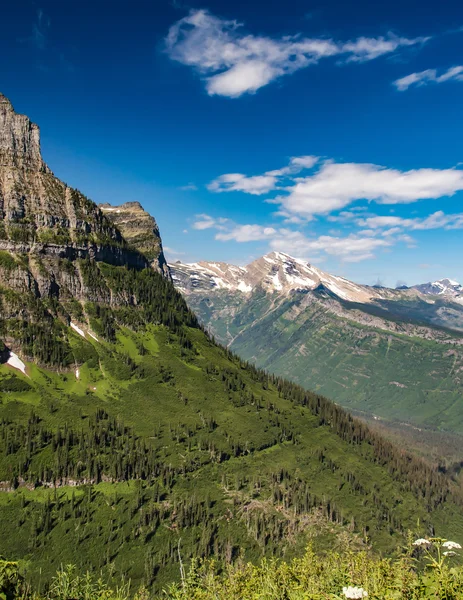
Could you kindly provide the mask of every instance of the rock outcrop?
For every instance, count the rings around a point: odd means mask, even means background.
[[[102,303],[113,307],[134,305],[138,302],[131,289],[120,289],[115,291],[105,279],[108,266],[126,266],[136,269],[153,267],[165,276],[170,277],[156,223],[138,204],[130,203],[123,206],[129,225],[123,224],[128,240],[123,235],[110,211],[103,211],[82,193],[70,187],[56,177],[42,158],[39,128],[26,116],[17,114],[9,100],[0,93],[0,328],[3,340],[9,348],[22,352],[23,356],[34,356],[34,341],[39,334],[53,346],[54,338],[51,329],[59,336],[59,323],[69,324],[71,317],[85,319],[86,303]]]
[[[170,272],[164,254],[159,229],[155,219],[147,212],[143,208],[139,202],[128,202],[118,206],[113,206],[107,203],[98,205],[106,217],[117,226],[130,246],[143,254],[150,262],[152,267],[165,276],[170,278]]]
[[[35,124],[31,122],[27,116],[18,114],[15,112],[11,103],[4,95],[0,93],[0,166],[5,167],[12,167],[35,171],[50,172],[42,158],[40,148],[40,136],[39,127]]]

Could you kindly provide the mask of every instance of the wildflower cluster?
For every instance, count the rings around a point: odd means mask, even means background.
[[[349,586],[347,587],[343,587],[343,595],[348,599],[354,599],[352,600],[361,599],[367,597],[368,595],[367,591],[360,587]]]

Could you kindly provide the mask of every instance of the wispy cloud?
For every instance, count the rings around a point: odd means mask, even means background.
[[[31,34],[27,37],[18,39],[18,43],[26,44],[35,50],[35,58],[37,62],[37,68],[44,73],[50,73],[56,70],[65,71],[70,73],[75,71],[73,63],[69,61],[65,54],[53,45],[51,38],[51,20],[40,7],[36,12],[34,22],[33,20]]]
[[[49,32],[51,23],[49,18],[45,14],[41,8],[39,8],[36,13],[36,17],[32,25],[32,31],[30,35],[24,38],[17,39],[20,43],[24,43],[32,46],[39,50],[44,50],[47,45]]]
[[[419,72],[412,73],[393,82],[393,83],[399,91],[404,91],[413,86],[420,87],[432,83],[438,84],[439,83],[443,83],[449,81],[463,81],[463,65],[459,65],[450,68],[446,71],[439,75],[437,69],[429,69]]]
[[[215,239],[222,241],[228,241],[233,240],[237,242],[242,242],[259,241],[271,238],[277,234],[277,230],[272,227],[267,227],[259,225],[253,225],[249,224],[247,225],[239,225],[235,226],[229,231],[225,233],[220,233],[216,234]]]
[[[234,192],[238,191],[256,195],[260,195],[265,194],[277,188],[283,179],[301,172],[304,169],[310,169],[317,163],[318,158],[314,156],[302,156],[298,157],[292,157],[288,165],[282,168],[266,172],[261,175],[249,176],[239,173],[233,173],[223,174],[208,184],[208,190],[214,192]]]
[[[226,224],[229,223],[229,219],[225,218],[214,218],[206,214],[199,214],[195,216],[195,220],[192,225],[192,229],[201,230],[209,229],[213,228],[222,230],[226,228]]]
[[[425,199],[432,199],[450,196],[463,189],[463,170],[453,168],[444,170],[424,168],[407,171],[401,171],[372,164],[354,163],[339,163],[325,162],[316,174],[297,181],[289,190],[289,194],[278,199],[287,212],[301,215],[327,214],[333,211],[342,209],[357,200],[363,199],[383,204],[406,204]]]
[[[198,190],[198,187],[193,183],[191,182],[183,186],[181,186],[178,188],[182,191],[194,191]]]
[[[403,234],[396,236],[381,236],[353,234],[344,237],[331,235],[325,235],[309,237],[302,232],[285,227],[269,226],[257,224],[238,224],[228,219],[222,218],[214,218],[207,215],[200,215],[202,220],[194,224],[195,229],[216,229],[215,239],[222,242],[230,242],[245,243],[266,241],[270,249],[283,251],[308,260],[322,260],[325,255],[335,257],[344,262],[358,262],[375,257],[375,250],[388,248],[399,242],[411,242]]]
[[[358,219],[357,224],[362,227],[366,227],[372,230],[384,229],[388,232],[392,229],[396,231],[405,229],[411,231],[419,231],[435,229],[443,229],[448,230],[459,229],[463,229],[463,213],[450,214],[446,214],[442,211],[436,211],[436,212],[424,218],[403,218],[395,216],[371,216],[366,218]]]
[[[426,168],[402,171],[368,163],[336,163],[332,161],[319,161],[319,168],[315,173],[302,177],[290,171],[297,159],[293,159],[289,167],[275,171],[269,171],[261,175],[248,176],[241,174],[228,174],[220,176],[208,185],[208,189],[213,192],[238,191],[257,195],[261,195],[277,189],[282,192],[279,196],[268,201],[280,205],[280,210],[278,214],[288,219],[292,217],[309,219],[314,215],[326,215],[335,211],[340,211],[358,200],[373,201],[380,204],[407,204],[426,199],[434,199],[451,196],[457,192],[463,190],[463,170],[458,168],[440,169]],[[318,164],[316,157],[302,157],[307,160],[306,169]],[[284,186],[280,185],[283,176],[289,179]]]
[[[302,257],[312,257],[320,252],[339,259],[343,262],[360,262],[365,260],[375,258],[375,250],[387,248],[391,246],[398,240],[377,238],[352,234],[345,237],[339,237],[328,235],[324,235],[314,238],[308,238],[303,233],[296,231],[281,230],[279,236],[275,237],[270,243],[271,248],[275,250],[285,251],[291,254]]]
[[[375,38],[361,37],[355,40],[345,42],[322,38],[306,38],[299,34],[275,38],[244,33],[242,24],[235,20],[228,20],[217,17],[205,10],[192,10],[189,14],[172,25],[166,38],[166,50],[172,59],[191,67],[205,77],[206,89],[209,95],[219,95],[235,98],[247,93],[253,93],[277,79],[317,63],[322,59],[335,56],[342,57],[345,62],[366,62],[397,51],[402,48],[424,43],[430,38],[426,37],[409,38],[397,36],[391,33]]]

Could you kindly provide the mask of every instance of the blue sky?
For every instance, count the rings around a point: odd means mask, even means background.
[[[98,202],[140,201],[158,220],[169,260],[221,260],[243,264],[273,249],[306,258],[322,268],[364,283],[410,284],[446,277],[463,280],[463,118],[463,4],[450,1],[443,6],[406,0],[383,3],[331,1],[244,2],[160,0],[58,2],[25,0],[3,6],[0,27],[0,90],[10,98],[17,111],[27,114],[41,126],[43,155],[56,175]]]

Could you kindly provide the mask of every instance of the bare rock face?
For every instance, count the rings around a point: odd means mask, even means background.
[[[30,121],[27,116],[18,114],[15,112],[11,103],[4,95],[0,93],[0,166],[20,168],[33,171],[49,172],[48,168],[42,159],[40,149],[40,134],[38,126]]]
[[[82,301],[90,299],[99,300],[89,289],[80,270],[79,259],[88,259],[116,265],[125,265],[138,268],[150,266],[148,260],[136,250],[130,248],[117,226],[107,218],[94,203],[77,190],[69,187],[55,176],[42,159],[38,126],[32,123],[28,117],[15,112],[12,105],[4,95],[0,94],[0,285],[19,293],[31,293],[37,298],[76,299]],[[3,305],[4,319],[6,308],[5,301]]]
[[[43,160],[41,154],[39,128],[29,120],[27,116],[17,114],[8,99],[0,93],[0,240],[9,242],[9,250],[14,251],[16,245],[27,244],[37,247],[52,244],[66,246],[88,247],[94,245],[124,245],[124,240],[118,229],[111,224],[98,209],[95,204],[78,191],[69,187],[54,176]]]
[[[143,208],[139,202],[128,202],[118,206],[113,206],[109,204],[101,204],[99,207],[105,216],[118,227],[131,248],[135,249],[142,253],[150,262],[152,267],[166,277],[170,278],[170,272],[163,252],[162,243],[158,226],[154,218],[147,212]]]
[[[39,129],[27,116],[17,114],[8,99],[0,93],[0,319],[1,345],[37,360],[49,360],[54,351],[54,341],[58,340],[67,347],[66,328],[73,318],[89,322],[91,306],[103,304],[110,307],[133,306],[138,303],[133,290],[117,286],[113,277],[123,276],[124,271],[115,271],[111,266],[124,266],[139,270],[153,268],[170,279],[170,273],[163,253],[161,240],[156,222],[138,203],[129,203],[117,209],[103,211],[92,201],[57,178],[42,159]],[[61,364],[64,355],[55,352],[55,364]],[[118,226],[123,227],[127,240]],[[36,339],[42,340],[36,348]]]

